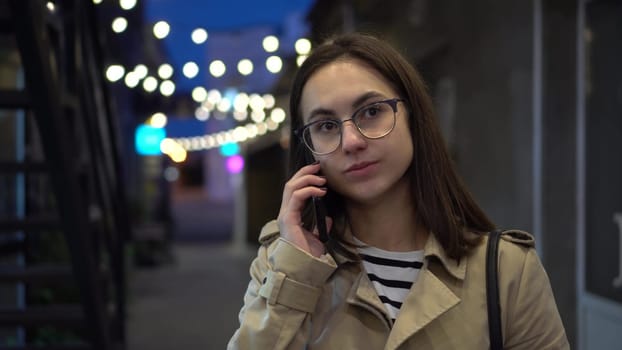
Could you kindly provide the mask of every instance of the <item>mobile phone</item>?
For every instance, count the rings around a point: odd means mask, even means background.
[[[315,219],[316,226],[318,230],[319,234],[319,240],[324,243],[328,241],[328,235],[326,227],[326,219],[325,221],[326,213],[326,209],[324,204],[322,198],[318,197],[312,197],[313,207]]]
[[[312,207],[315,224],[317,228],[319,235],[319,239],[322,243],[326,243],[328,240],[328,233],[326,227],[326,208],[324,203],[321,197],[315,197],[315,196],[311,198],[312,203]],[[310,153],[306,153],[305,157],[307,164],[312,164],[315,160]]]

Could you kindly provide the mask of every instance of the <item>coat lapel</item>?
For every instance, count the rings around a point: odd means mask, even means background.
[[[418,280],[413,287],[402,306],[400,313],[393,328],[387,343],[386,349],[396,349],[407,339],[460,302],[460,298],[453,293],[450,289],[429,270],[425,269],[421,272]]]
[[[466,272],[466,258],[460,264],[445,255],[444,251],[435,237],[431,234],[424,249],[426,258],[425,266],[420,272],[419,276],[403,304],[388,340],[385,349],[396,349],[405,341],[433,321],[458,304],[461,300],[448,286],[446,281],[441,280],[435,272],[438,268],[445,271],[442,276],[459,281],[464,280]],[[431,269],[430,263],[434,265],[434,269]]]
[[[384,306],[381,300],[380,300],[374,287],[362,268],[354,283],[346,300],[349,304],[364,308],[369,311],[377,317],[384,323],[388,331],[391,327],[391,322],[387,314]]]

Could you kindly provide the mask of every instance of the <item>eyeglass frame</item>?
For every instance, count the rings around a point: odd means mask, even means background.
[[[385,137],[394,130],[396,124],[398,111],[397,104],[405,100],[401,98],[393,98],[384,100],[377,101],[361,106],[352,113],[351,117],[343,120],[337,119],[329,119],[339,125],[339,142],[333,151],[323,153],[314,151],[307,143],[304,136],[305,131],[311,126],[324,120],[314,121],[304,125],[298,129],[294,130],[294,134],[301,139],[302,143],[314,154],[319,155],[327,155],[336,151],[342,143],[343,137],[343,124],[348,121],[351,121],[361,135],[367,139],[379,139]],[[355,121],[354,117],[361,111],[374,105],[383,103],[387,103],[392,108],[394,120],[390,129],[381,135],[376,137],[370,137],[366,135]]]

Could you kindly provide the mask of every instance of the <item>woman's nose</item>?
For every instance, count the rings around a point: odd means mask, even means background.
[[[366,148],[367,146],[367,140],[360,132],[356,126],[352,121],[346,121],[342,126],[342,144],[341,146],[344,152],[349,153]]]

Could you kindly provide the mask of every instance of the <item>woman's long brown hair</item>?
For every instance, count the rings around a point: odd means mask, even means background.
[[[308,163],[310,153],[294,132],[302,126],[303,119],[300,110],[300,102],[305,84],[316,71],[327,64],[340,60],[357,59],[371,66],[391,82],[409,110],[409,127],[414,149],[413,160],[405,176],[409,177],[418,222],[431,231],[451,258],[458,260],[467,254],[481,240],[479,235],[474,236],[466,234],[467,231],[478,233],[487,232],[495,228],[493,224],[475,201],[456,172],[437,123],[432,101],[425,84],[419,73],[403,56],[387,43],[373,36],[355,33],[338,36],[317,47],[301,66],[294,79],[290,99],[291,128],[290,143],[290,159],[289,164],[290,176],[301,167]],[[348,219],[345,211],[343,198],[333,191],[329,191],[325,199],[328,215],[335,220],[328,245],[329,250],[352,256],[351,250],[344,248],[351,245],[344,238],[344,229]],[[310,209],[308,205],[302,218],[305,223],[310,223]]]

